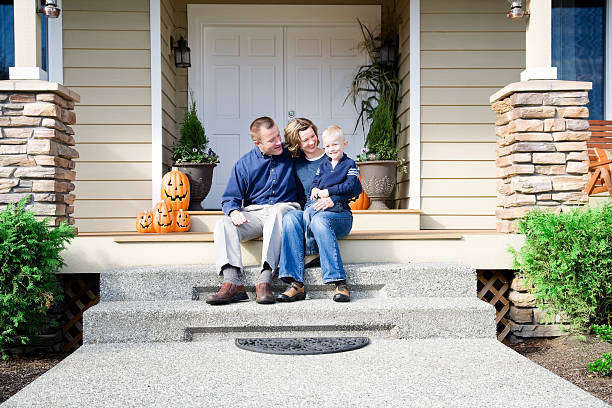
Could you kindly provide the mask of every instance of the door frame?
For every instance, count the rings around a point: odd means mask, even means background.
[[[192,66],[188,70],[188,88],[192,90],[197,101],[205,101],[201,91],[205,76],[204,67],[204,56],[202,50],[204,27],[215,26],[240,25],[284,27],[292,26],[299,27],[354,26],[357,18],[370,27],[375,27],[381,23],[381,5],[267,5],[187,4],[188,24],[188,37],[190,42]],[[201,121],[203,119],[204,107],[199,105],[198,110]],[[284,111],[288,110],[286,94],[283,101]],[[283,59],[286,63],[286,44],[283,44]],[[286,77],[283,73],[283,81],[286,89]]]

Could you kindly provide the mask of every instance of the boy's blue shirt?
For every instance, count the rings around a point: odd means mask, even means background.
[[[296,185],[296,176],[294,162],[283,144],[283,154],[276,156],[263,154],[257,146],[239,159],[234,165],[227,185],[222,197],[222,210],[227,215],[234,210],[240,210],[248,205],[257,204],[274,204],[284,202],[298,202],[298,193]]]
[[[344,153],[343,156],[334,168],[331,163],[331,159],[326,156],[326,160],[323,160],[318,169],[312,184],[312,188],[327,189],[330,195],[337,195],[353,197],[359,195],[362,191],[361,183],[358,177],[359,171],[355,162]],[[349,209],[348,202],[348,198],[344,198],[335,204],[341,204],[344,209]]]

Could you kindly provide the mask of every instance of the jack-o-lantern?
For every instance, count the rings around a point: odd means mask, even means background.
[[[164,201],[160,201],[154,206],[153,213],[153,224],[154,232],[159,233],[164,233],[173,232],[175,229],[175,217],[173,208]]]
[[[145,211],[139,213],[137,217],[136,226],[136,230],[141,233],[150,233],[154,232],[153,225],[153,211]]]
[[[176,213],[176,217],[175,221],[176,225],[176,231],[179,232],[186,232],[190,230],[191,222],[191,218],[189,213],[188,212],[181,209]]]
[[[353,210],[366,210],[369,208],[370,204],[370,200],[365,191],[361,191],[363,192],[358,196],[356,200],[349,203],[349,207]],[[360,174],[359,176],[359,180],[361,180]]]
[[[161,199],[170,205],[176,212],[180,209],[187,210],[189,206],[190,198],[190,186],[188,178],[184,173],[177,171],[170,171],[163,176],[161,184]]]

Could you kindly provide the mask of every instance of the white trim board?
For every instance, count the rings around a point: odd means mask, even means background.
[[[150,25],[151,67],[150,71],[151,75],[151,124],[152,132],[151,136],[152,148],[151,166],[152,190],[152,206],[161,199],[159,195],[163,168],[162,162],[163,158],[162,133],[162,84],[161,61],[162,56],[161,45],[161,11],[160,0],[150,0]]]
[[[58,18],[48,18],[47,22],[48,38],[47,45],[48,67],[48,77],[50,82],[55,82],[63,84],[63,17],[62,0],[57,0],[57,6],[62,10]]]
[[[420,52],[420,0],[411,0],[410,3],[410,68],[410,132],[409,136],[410,140],[409,153],[409,209],[420,209],[421,205],[421,111],[420,91],[421,85]]]

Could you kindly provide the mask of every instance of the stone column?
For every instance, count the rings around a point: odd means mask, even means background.
[[[588,181],[588,158],[586,141],[590,136],[588,120],[589,112],[585,106],[588,102],[588,92],[591,88],[591,82],[547,80],[512,83],[490,97],[492,108],[497,114],[495,132],[497,136],[498,200],[496,211],[498,232],[517,232],[518,220],[530,210],[536,208],[545,208],[559,211],[565,208],[584,204],[589,200],[584,190]]]
[[[0,208],[4,208],[9,203],[15,203],[29,195],[28,207],[39,217],[51,217],[51,225],[57,226],[63,221],[74,225],[73,213],[75,196],[69,193],[74,190],[75,166],[73,159],[78,158],[78,152],[71,146],[75,146],[74,132],[70,125],[75,123],[74,103],[80,100],[79,95],[65,87],[56,83],[35,80],[19,81],[0,81]]]

